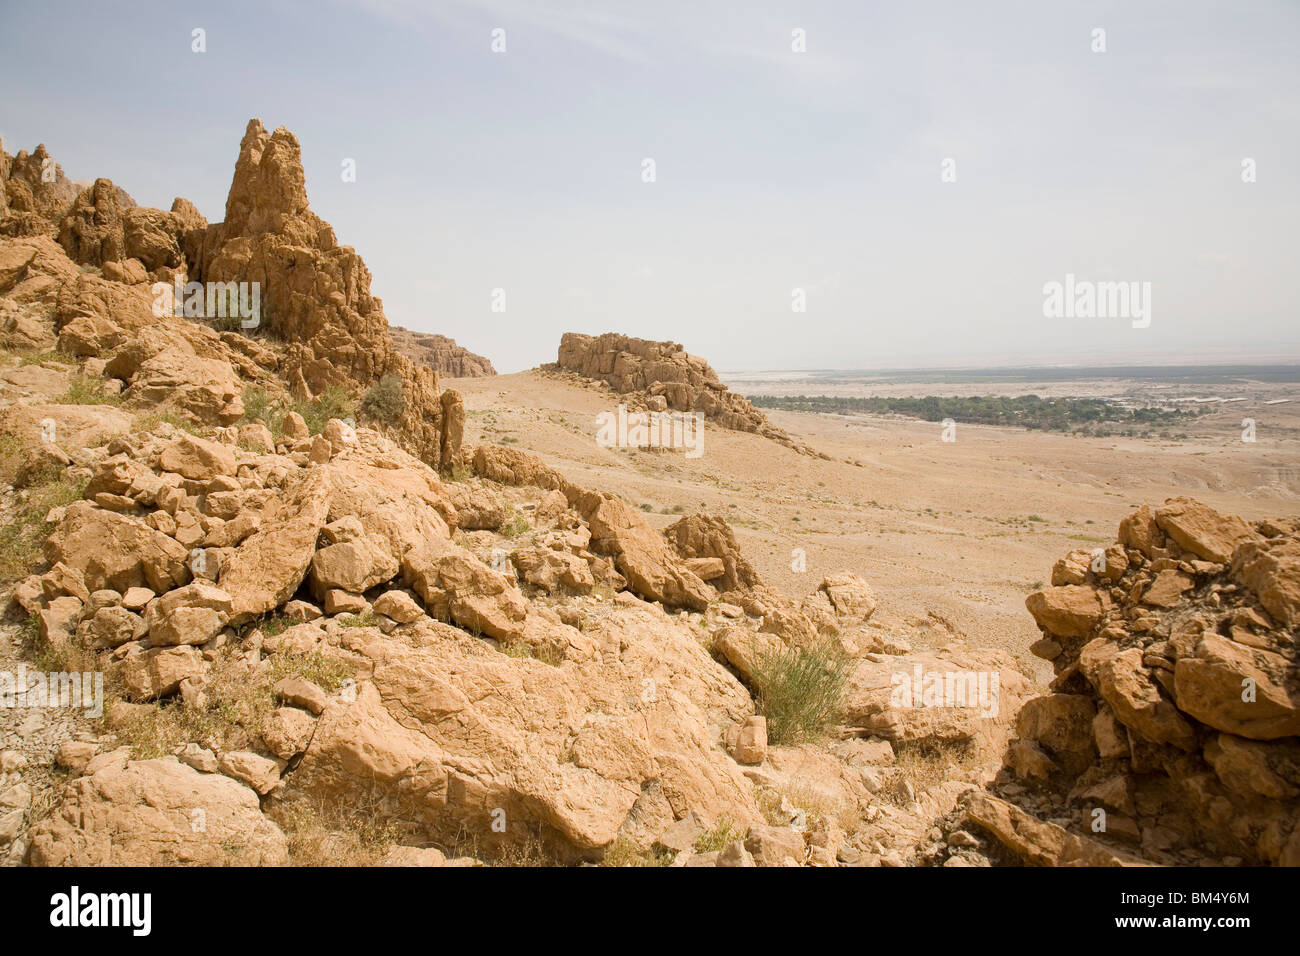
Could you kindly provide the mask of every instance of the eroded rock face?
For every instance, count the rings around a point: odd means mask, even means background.
[[[73,866],[282,865],[288,860],[284,836],[277,826],[262,815],[255,791],[223,775],[200,773],[173,758],[130,761],[124,749],[92,759],[84,775],[68,784],[55,811],[32,830],[30,862],[39,866]]]
[[[557,362],[558,368],[608,384],[616,393],[633,397],[650,409],[700,413],[725,428],[756,433],[805,454],[815,454],[809,448],[769,422],[766,417],[745,398],[729,391],[704,359],[689,354],[677,343],[651,341],[614,333],[593,336],[577,333],[564,333],[558,351]]]
[[[1300,653],[1294,627],[1300,594],[1300,541],[1291,522],[1246,522],[1188,498],[1176,498],[1155,509],[1144,507],[1121,521],[1117,545],[1067,563],[1061,575],[1075,581],[1035,592],[1025,602],[1045,634],[1032,650],[1054,663],[1053,693],[1027,706],[1008,754],[1008,767],[1025,781],[1032,780],[1071,813],[1106,810],[1113,832],[1157,858],[1175,846],[1200,846],[1215,854],[1268,864],[1300,862],[1300,833],[1292,795],[1299,781],[1293,761],[1294,740],[1300,733]]]
[[[396,349],[419,365],[425,365],[439,375],[452,378],[483,377],[497,374],[489,360],[462,347],[452,339],[442,335],[414,332],[395,326],[389,326]]]
[[[249,123],[241,145],[223,222],[186,235],[186,254],[193,276],[203,282],[259,282],[261,290],[261,328],[291,344],[282,372],[296,391],[307,398],[334,384],[355,391],[376,383],[387,373],[402,380],[404,413],[393,428],[420,458],[438,465],[443,454],[442,415],[436,371],[416,364],[396,350],[379,300],[370,294],[370,272],[352,248],[340,245],[331,227],[309,210],[299,143],[293,134],[282,127],[270,134],[256,118]]]
[[[585,635],[595,642],[595,655],[554,665],[505,657],[460,631],[427,619],[389,638],[370,628],[352,629],[341,648],[364,659],[374,674],[353,703],[330,702],[290,788],[348,800],[372,786],[419,818],[428,839],[448,840],[463,826],[502,846],[536,833],[561,855],[590,856],[616,838],[652,780],[663,797],[663,826],[689,811],[711,822],[725,814],[745,826],[760,819],[739,767],[716,742],[719,725],[741,721],[753,711],[747,692],[703,651],[691,636],[656,609],[625,609]],[[494,814],[504,822],[504,832],[493,833]]]

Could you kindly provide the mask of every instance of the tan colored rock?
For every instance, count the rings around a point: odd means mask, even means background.
[[[60,744],[55,757],[55,765],[75,775],[81,774],[96,754],[98,749],[97,745],[89,741],[65,740]]]
[[[409,331],[403,328],[390,325],[390,331],[396,348],[417,364],[426,365],[439,375],[454,378],[467,378],[492,376],[497,374],[489,360],[460,346],[452,339],[442,335]]]
[[[449,389],[443,392],[440,398],[442,413],[442,424],[440,440],[439,465],[440,471],[447,472],[460,461],[465,421],[465,411],[462,398],[458,392]]]
[[[1223,732],[1254,740],[1271,740],[1300,734],[1300,678],[1294,665],[1281,655],[1241,645],[1212,632],[1205,632],[1197,644],[1194,657],[1180,657],[1174,668],[1175,697],[1181,709],[1202,722]]]
[[[310,742],[316,723],[308,713],[296,707],[280,707],[272,712],[262,733],[262,738],[268,750],[281,759],[288,760],[305,751]]]
[[[259,530],[241,543],[228,560],[221,577],[221,587],[233,596],[231,619],[235,624],[279,607],[291,598],[305,576],[315,554],[316,542],[328,512],[330,480],[323,471],[308,472],[265,509],[263,521]]]
[[[236,459],[229,447],[190,435],[185,435],[164,447],[159,456],[159,467],[166,471],[175,472],[191,480],[207,481],[217,475],[234,475],[236,471]]]
[[[89,590],[108,588],[124,593],[133,587],[147,586],[155,592],[164,592],[188,582],[190,575],[187,565],[188,552],[183,545],[136,519],[95,507],[90,502],[78,501],[68,506],[61,523],[45,544],[45,556],[52,563],[61,562],[81,573]]]
[[[147,632],[147,626],[142,618],[120,606],[111,606],[98,609],[91,617],[81,622],[77,630],[78,640],[83,646],[96,649],[114,648],[133,640],[139,640]]]
[[[565,590],[586,594],[596,584],[588,562],[577,556],[538,545],[524,549],[517,549],[511,552],[510,559],[527,582],[549,593]]]
[[[1121,521],[1118,534],[1119,542],[1128,547],[1139,551],[1148,558],[1153,558],[1157,550],[1164,547],[1165,539],[1164,533],[1157,524],[1154,513],[1148,506],[1144,505]]]
[[[503,845],[524,841],[539,824],[555,835],[558,849],[592,860],[617,836],[651,784],[675,817],[692,811],[711,828],[723,813],[739,828],[760,822],[750,787],[734,762],[716,745],[718,731],[753,712],[745,689],[709,658],[688,629],[653,607],[617,607],[585,633],[599,648],[597,656],[556,667],[534,660],[506,656],[457,629],[426,619],[413,623],[400,641],[371,628],[347,628],[348,648],[373,664],[373,681],[359,683],[354,703],[332,699],[323,712],[309,750],[287,783],[291,790],[340,800],[371,786],[404,801],[420,827],[419,842],[449,839],[464,825],[482,832],[486,841]],[[503,810],[507,832],[492,833],[492,811]]]
[[[266,795],[279,784],[284,763],[252,752],[241,751],[232,753],[221,754],[219,758],[219,768],[221,773],[246,785],[260,795]]]
[[[435,616],[448,617],[462,626],[497,639],[514,639],[522,635],[529,604],[513,583],[484,565],[468,551],[439,538],[428,538],[413,546],[402,559],[403,578],[421,598],[426,608]]]
[[[1254,592],[1262,606],[1274,617],[1287,626],[1294,626],[1300,622],[1300,537],[1292,535],[1265,542],[1248,542],[1242,547],[1232,562],[1231,573],[1233,579],[1243,584]]]
[[[273,453],[275,449],[274,439],[269,428],[261,422],[254,422],[240,426],[239,431],[239,443],[245,447],[263,453]]]
[[[135,700],[149,700],[175,694],[183,680],[200,677],[209,669],[200,652],[192,646],[185,645],[147,650],[137,650],[126,655],[121,662],[121,678],[128,695]]]
[[[195,645],[206,643],[218,634],[229,620],[233,603],[231,595],[219,588],[203,582],[197,581],[170,592],[150,602],[144,616],[151,642],[154,646]]]
[[[950,645],[937,652],[922,651],[878,661],[869,659],[857,661],[846,688],[842,704],[846,723],[891,741],[970,741],[997,751],[1005,745],[1021,703],[1029,696],[1030,682],[1006,652]]]
[[[53,813],[32,829],[30,859],[37,866],[283,865],[288,859],[284,836],[274,824],[262,816],[255,792],[226,777],[199,773],[173,759],[130,761],[123,758],[104,762],[91,773],[67,784]]]
[[[721,558],[686,558],[683,563],[686,568],[702,580],[708,582],[714,582],[723,577],[726,572],[725,564]]]
[[[780,652],[784,647],[783,642],[774,634],[752,631],[743,627],[733,626],[719,629],[714,635],[714,647],[746,682],[752,681],[754,673],[766,655]]]
[[[282,427],[282,432],[285,440],[292,442],[304,440],[310,437],[310,432],[305,421],[297,411],[290,411],[285,416]]]
[[[1080,668],[1112,710],[1116,718],[1129,729],[1148,741],[1172,745],[1188,751],[1196,744],[1194,730],[1175,705],[1164,696],[1159,685],[1142,663],[1142,650],[1136,647],[1121,651],[1099,638],[1085,647],[1080,656]]]
[[[324,594],[322,601],[323,608],[327,615],[350,614],[362,614],[370,609],[370,605],[362,595],[338,589],[329,589]]]
[[[1030,594],[1026,600],[1026,607],[1039,625],[1046,633],[1061,637],[1087,637],[1101,620],[1103,612],[1102,604],[1095,591],[1090,587],[1078,585],[1043,588]]]
[[[1070,833],[1053,824],[1039,821],[1014,805],[977,790],[972,790],[965,799],[964,814],[965,821],[988,833],[1027,863],[1036,866],[1116,866],[1137,865],[1139,861],[1110,849],[1093,840]]]
[[[742,554],[732,529],[723,518],[702,514],[691,514],[683,517],[664,530],[664,535],[675,550],[687,560],[686,567],[694,571],[701,580],[712,582],[721,592],[760,584],[760,578],[755,570]],[[722,569],[720,574],[715,574],[712,568],[701,574],[691,561],[721,561]]]
[[[388,867],[441,867],[447,865],[447,859],[441,851],[434,847],[419,848],[408,846],[394,846],[387,852],[380,865]]]
[[[745,846],[759,866],[802,865],[807,854],[803,835],[798,831],[789,827],[779,827],[760,824],[751,827],[745,841]]]
[[[819,588],[827,595],[841,626],[850,627],[864,623],[875,611],[877,603],[873,592],[865,580],[860,576],[851,572],[841,572],[825,578]]]
[[[612,556],[617,569],[627,580],[631,589],[641,597],[671,606],[703,611],[716,592],[685,567],[663,538],[629,505],[617,498],[593,493],[582,496],[577,506],[591,528],[593,550]]]
[[[1167,500],[1155,513],[1155,520],[1159,527],[1182,548],[1206,560],[1222,564],[1230,561],[1237,547],[1249,541],[1258,541],[1260,537],[1245,521],[1236,516],[1222,515],[1192,498],[1180,497]]]
[[[757,715],[747,719],[744,724],[735,729],[734,738],[728,739],[728,748],[738,763],[749,765],[757,765],[762,763],[766,755],[768,739],[766,718]]]
[[[576,333],[564,333],[556,356],[559,368],[606,383],[620,394],[630,394],[647,407],[697,412],[727,428],[759,434],[804,454],[813,454],[809,448],[775,426],[743,396],[730,392],[706,361],[688,354],[678,343],[649,341],[616,333],[593,336]]]
[[[305,709],[314,715],[320,715],[328,702],[328,694],[316,684],[299,677],[285,677],[274,685],[273,691],[277,698],[287,704]]]
[[[390,590],[379,596],[375,601],[372,608],[375,612],[391,619],[400,624],[410,623],[424,616],[424,609],[406,592],[399,590]]]
[[[336,588],[359,594],[394,577],[399,571],[398,561],[386,547],[366,536],[353,540],[328,546],[318,551],[311,561],[311,572],[313,585],[318,594]]]
[[[1165,608],[1177,606],[1183,594],[1195,585],[1191,577],[1177,569],[1167,569],[1159,572],[1143,594],[1142,601],[1146,604]]]

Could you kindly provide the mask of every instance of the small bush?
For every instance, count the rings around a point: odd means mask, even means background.
[[[99,405],[121,405],[121,396],[108,394],[103,391],[103,382],[102,378],[85,375],[81,373],[72,373],[69,377],[68,389],[55,401],[60,404]]]
[[[830,723],[837,717],[842,696],[853,667],[853,659],[828,641],[810,648],[783,648],[763,655],[752,675],[760,713],[767,718],[768,738],[772,744],[787,744],[813,739],[822,735]]]
[[[338,386],[330,386],[310,402],[296,402],[292,409],[301,415],[312,435],[319,434],[330,419],[340,419],[350,418],[353,413],[352,401],[346,390]]]
[[[722,815],[718,819],[714,828],[701,834],[695,841],[694,849],[698,853],[706,853],[721,850],[730,844],[744,838],[744,833],[735,829],[727,815]]]
[[[556,647],[546,644],[531,644],[522,640],[500,642],[499,648],[502,653],[509,657],[534,659],[554,667],[560,666],[564,660],[563,653]]]
[[[16,504],[12,519],[0,528],[0,586],[13,583],[34,572],[43,561],[42,549],[44,541],[55,528],[45,518],[51,509],[68,505],[82,497],[87,482],[74,483],[64,479],[57,480],[29,489],[25,500],[21,500]]]
[[[405,411],[406,405],[403,386],[401,378],[395,374],[390,373],[384,375],[365,395],[358,407],[358,414],[385,424],[394,425],[400,421]]]
[[[28,353],[22,356],[19,363],[21,366],[38,365],[50,363],[68,366],[74,366],[78,363],[75,357],[67,353],[56,350]]]
[[[7,484],[12,484],[19,468],[25,446],[19,435],[10,431],[0,431],[0,479]]]
[[[268,391],[261,387],[254,387],[245,390],[242,397],[244,408],[243,420],[247,422],[261,422],[270,425],[271,405]]]
[[[600,867],[667,867],[677,855],[671,851],[642,850],[626,837],[619,837],[606,847],[600,863]]]
[[[510,517],[506,521],[499,530],[499,533],[508,538],[514,538],[527,532],[530,527],[528,520],[524,515],[516,512],[512,508]]]
[[[373,789],[356,802],[346,805],[332,799],[302,797],[287,801],[273,801],[267,815],[285,832],[290,864],[296,866],[332,867],[377,865],[402,834],[400,826],[393,821],[383,794],[377,789]]]
[[[174,412],[164,411],[137,416],[131,426],[131,432],[137,434],[149,433],[155,430],[162,424],[167,424],[181,430],[197,436],[202,436],[202,429],[191,420]]]

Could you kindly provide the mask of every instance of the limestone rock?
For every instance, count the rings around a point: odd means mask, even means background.
[[[280,829],[261,815],[256,794],[249,788],[223,776],[200,773],[172,758],[132,761],[122,758],[110,760],[66,787],[54,812],[32,829],[30,855],[34,866],[283,865],[287,860],[286,842]]]
[[[1234,552],[1238,546],[1249,541],[1258,541],[1260,536],[1240,517],[1222,515],[1194,499],[1181,497],[1168,500],[1155,513],[1155,520],[1158,526],[1184,550],[1192,553],[1205,560],[1223,564],[1231,560]]]

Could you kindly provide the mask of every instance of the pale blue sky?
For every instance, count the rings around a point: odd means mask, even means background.
[[[145,204],[167,207],[180,194],[219,220],[247,118],[290,127],[302,141],[311,206],[366,258],[390,322],[452,336],[509,372],[552,360],[562,331],[614,331],[679,341],[721,369],[1300,359],[1297,216],[1300,205],[1300,6],[1292,2],[934,3],[488,0],[434,3],[352,0],[107,5],[55,2],[7,5],[0,42],[0,134],[9,153],[44,142],[73,179],[108,176]],[[1044,319],[1042,286],[1070,272],[1082,279],[1151,281],[1153,321]],[[791,313],[791,289],[807,289],[808,312]],[[192,28],[207,30],[207,53],[190,52]],[[1242,158],[1257,160],[1258,182],[1241,183]],[[357,182],[340,181],[343,158],[357,160]],[[491,30],[505,29],[507,53],[491,52]],[[489,311],[495,287],[506,289],[506,313]],[[944,158],[956,160],[957,182],[939,181]],[[657,182],[640,181],[644,157],[656,160]],[[806,30],[807,53],[790,50],[793,29]],[[1095,27],[1106,29],[1106,53],[1090,51]]]

